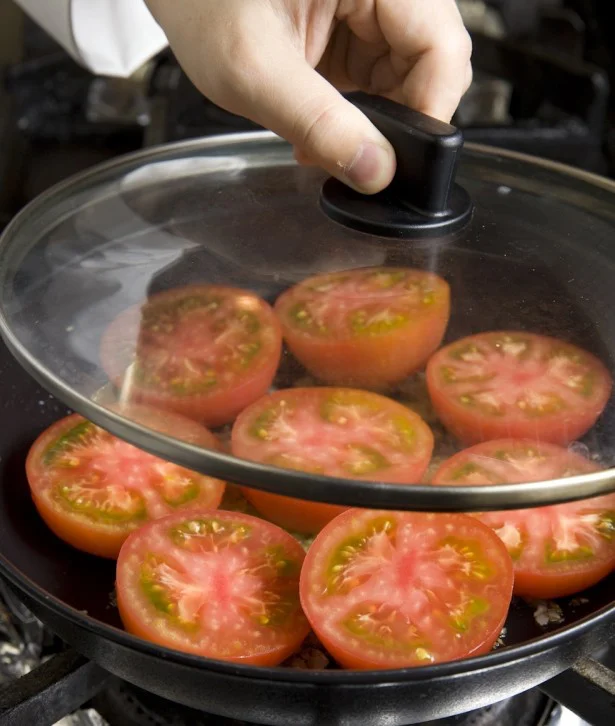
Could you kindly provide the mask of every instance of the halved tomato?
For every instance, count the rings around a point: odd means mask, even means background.
[[[512,562],[503,544],[488,527],[466,515],[378,511],[352,509],[343,513],[325,527],[309,549],[302,571],[300,589],[302,606],[316,634],[338,663],[347,668],[370,669],[401,668],[449,661],[488,652],[501,633],[511,599],[513,580]]]
[[[130,533],[149,520],[165,516],[175,511],[218,507],[224,493],[225,483],[164,461],[117,438],[77,414],[73,414],[55,423],[39,436],[30,449],[26,463],[26,472],[33,500],[41,516],[56,535],[78,549],[103,557],[116,558],[123,543]],[[209,448],[217,448],[216,439],[208,430],[195,422],[175,414],[161,413],[139,405],[122,410],[125,416],[142,424],[190,443]]]
[[[615,569],[615,493],[605,496],[576,502],[530,509],[472,514],[494,529],[506,546],[515,563],[515,594],[536,598],[552,598],[570,595],[592,586]],[[581,455],[554,445],[520,440],[500,440],[483,443],[460,452],[442,464],[434,475],[432,483],[439,485],[482,485],[506,483],[521,483],[566,477],[597,471],[599,467]]]
[[[194,418],[212,427],[229,422],[246,406],[267,392],[276,372],[281,353],[281,332],[279,323],[270,306],[252,292],[233,288],[211,285],[197,285],[172,290],[155,295],[142,305],[133,307],[118,316],[104,333],[101,344],[101,362],[111,381],[121,388],[123,400],[144,402]]]
[[[232,451],[237,456],[272,465],[332,476],[409,484],[419,483],[429,463],[433,448],[433,436],[430,429],[418,415],[399,403],[378,394],[349,389],[323,387],[280,390],[263,398],[242,412],[235,422],[232,432]],[[347,507],[300,500],[244,487],[244,493],[258,511],[280,525],[301,533],[316,533],[328,522]]]
[[[232,512],[203,510],[189,513],[182,512],[148,524],[130,536],[122,548],[117,565],[117,601],[122,621],[129,632],[164,646],[208,657],[254,665],[276,665],[294,652],[309,632],[309,626],[299,604],[299,576],[304,557],[303,548],[294,538],[276,526],[249,515]]]
[[[522,332],[487,332],[465,338],[440,349],[427,364],[427,385],[434,409],[445,426],[460,440],[469,444],[500,438],[525,438],[559,444],[566,444],[580,437],[592,427],[603,410],[611,394],[612,378],[606,368],[597,358],[580,348],[553,338]]]
[[[450,293],[448,284],[435,274],[410,268],[383,267],[362,269],[316,276],[303,281],[281,295],[275,304],[275,309],[281,321],[285,340],[292,353],[316,377],[329,384],[365,387],[378,387],[398,382],[424,365],[429,357],[442,341],[450,315]]]

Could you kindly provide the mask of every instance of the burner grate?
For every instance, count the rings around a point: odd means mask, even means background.
[[[114,679],[109,686],[92,700],[90,706],[107,722],[108,726],[251,726],[248,722],[235,720],[212,715],[181,706],[144,691],[120,680]],[[457,716],[427,723],[422,726],[543,726],[552,708],[552,702],[538,690],[532,690],[488,707]]]
[[[113,679],[110,686],[93,698],[90,706],[111,726],[250,726],[247,722],[240,721],[212,715],[179,705],[147,692],[118,679]]]

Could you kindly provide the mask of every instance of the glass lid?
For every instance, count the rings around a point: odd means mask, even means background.
[[[568,501],[615,492],[615,406],[611,394],[615,347],[615,183],[546,161],[477,146],[461,148],[461,135],[451,127],[387,103],[358,99],[396,146],[399,173],[387,193],[363,198],[316,169],[297,166],[287,143],[266,132],[203,139],[147,150],[95,168],[48,191],[25,208],[4,232],[0,247],[0,326],[5,342],[28,371],[51,392],[90,421],[144,450],[188,469],[248,487],[273,508],[290,503],[271,494],[343,506],[440,511],[503,509]]]

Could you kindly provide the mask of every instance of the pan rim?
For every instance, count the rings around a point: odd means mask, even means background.
[[[204,449],[156,432],[111,411],[67,382],[29,351],[13,328],[6,312],[4,299],[0,295],[0,334],[9,350],[27,372],[48,391],[72,409],[113,434],[154,455],[190,469],[265,491],[320,502],[326,502],[348,506],[367,506],[373,509],[428,511],[473,511],[515,509],[521,505],[531,507],[549,505],[609,494],[615,491],[615,466],[596,472],[545,481],[482,486],[479,491],[475,487],[451,486],[444,492],[437,488],[417,484],[410,487],[401,487],[392,483],[316,475],[245,460],[228,453]],[[109,160],[65,179],[36,197],[17,214],[0,235],[0,289],[8,276],[7,256],[12,248],[11,240],[40,209],[85,184],[99,180],[104,175],[128,170],[131,166],[144,161],[153,162],[184,152],[198,153],[250,143],[290,149],[289,145],[270,131],[256,131],[193,139],[144,149]],[[515,152],[477,144],[467,144],[465,148],[475,156],[493,159],[504,158],[549,171],[615,193],[615,181],[556,162]]]
[[[615,600],[594,613],[518,645],[505,646],[482,655],[439,664],[401,669],[353,671],[349,670],[305,670],[289,668],[244,665],[204,657],[161,646],[137,637],[125,631],[103,622],[69,605],[45,590],[11,563],[4,555],[0,553],[0,575],[38,604],[52,611],[95,636],[111,641],[115,645],[137,651],[142,655],[155,657],[183,667],[254,680],[296,683],[298,687],[312,685],[333,687],[348,686],[384,685],[411,681],[428,681],[460,676],[470,672],[504,667],[510,663],[542,654],[610,620],[615,621]]]

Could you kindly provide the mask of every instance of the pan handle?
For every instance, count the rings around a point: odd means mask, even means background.
[[[540,689],[551,698],[593,726],[609,726],[615,722],[615,671],[595,658],[585,657],[577,661],[570,669],[541,685]]]
[[[67,649],[51,658],[23,676],[0,686],[0,726],[51,726],[80,707],[105,686],[111,675],[97,665],[78,654],[73,649]]]

